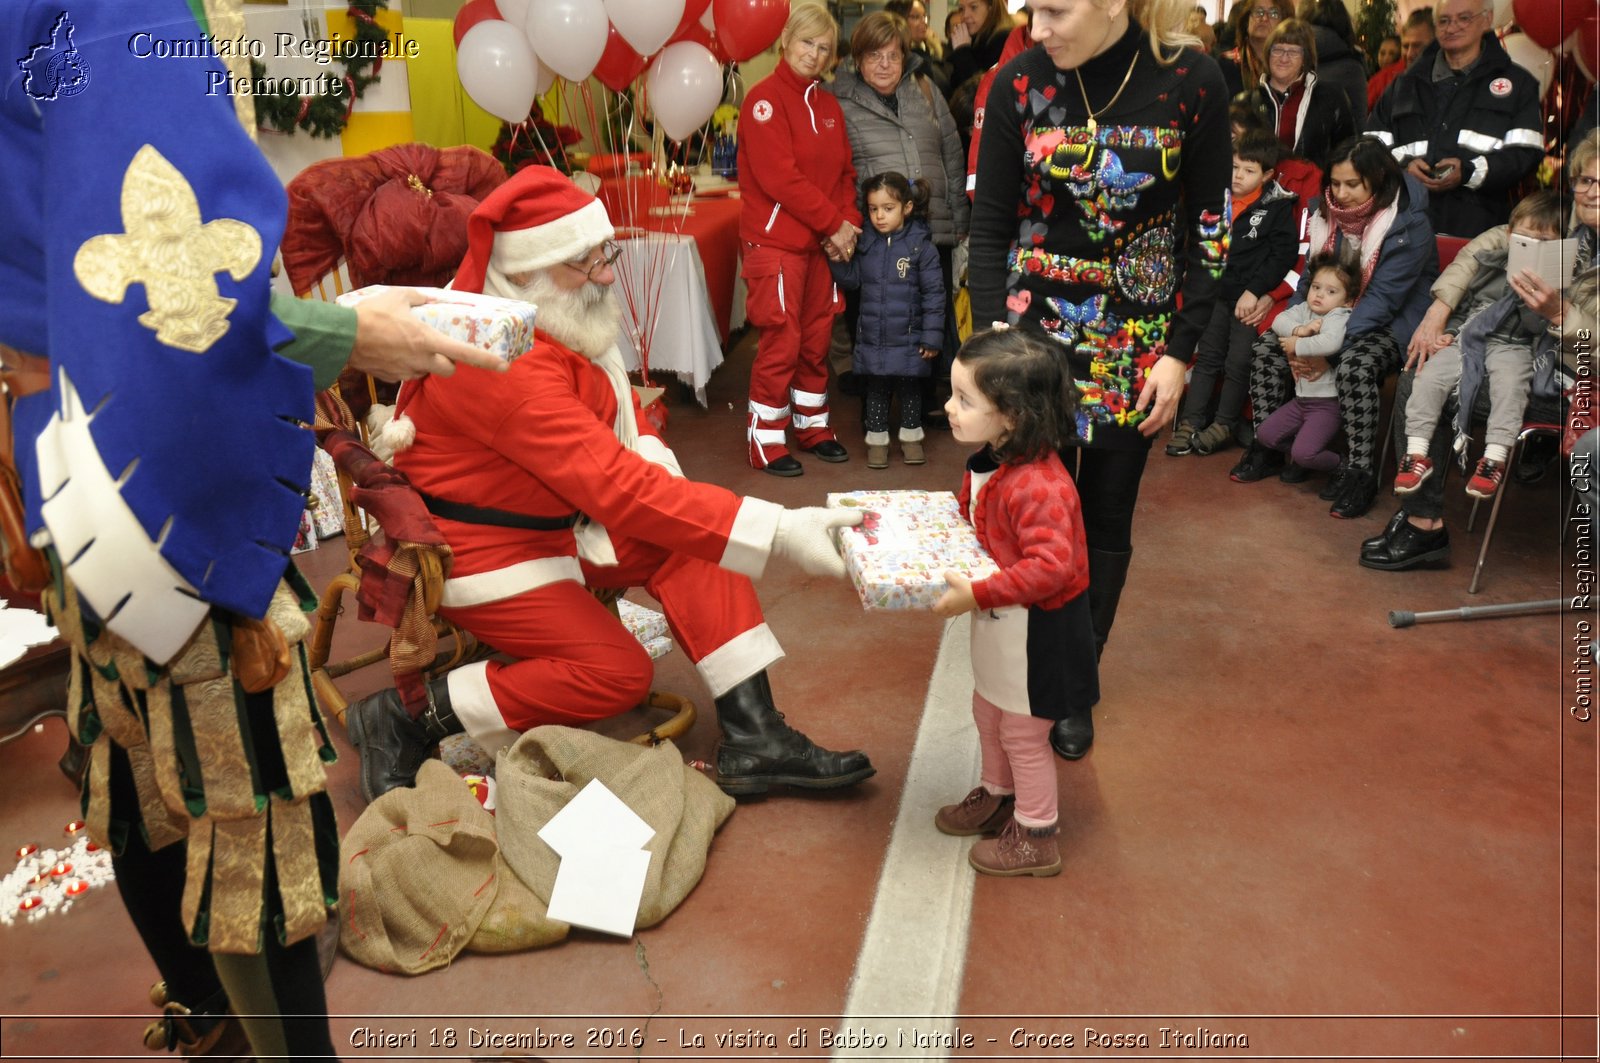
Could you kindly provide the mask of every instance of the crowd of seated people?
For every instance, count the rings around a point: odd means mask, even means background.
[[[1594,160],[1584,136],[1597,122],[1592,103],[1568,129],[1565,148],[1549,146],[1538,79],[1512,60],[1495,32],[1494,5],[1484,0],[1445,0],[1411,12],[1367,63],[1339,0],[1240,0],[1200,38],[1224,71],[1236,150],[1232,211],[1234,249],[1221,299],[1198,355],[1191,385],[1165,448],[1168,454],[1204,456],[1241,446],[1228,468],[1235,482],[1319,480],[1319,494],[1334,518],[1361,518],[1388,489],[1406,500],[1378,545],[1364,544],[1361,563],[1386,570],[1436,562],[1449,555],[1441,517],[1445,462],[1465,463],[1460,440],[1495,400],[1487,448],[1461,479],[1475,495],[1490,497],[1507,475],[1532,480],[1554,455],[1527,452],[1520,468],[1510,469],[1506,427],[1521,423],[1533,381],[1534,356],[1573,366],[1572,321],[1592,319],[1592,235],[1586,165]],[[1007,23],[998,3],[962,0],[949,56],[957,62],[952,88],[996,64]],[[1512,230],[1522,237],[1575,236],[1579,248],[1563,285],[1507,276],[1505,260]],[[1318,468],[1291,459],[1294,434],[1270,433],[1289,453],[1265,445],[1260,426],[1310,394],[1338,422],[1327,448],[1308,448],[1303,426],[1298,437]],[[1271,322],[1291,309],[1301,315],[1319,271],[1330,284],[1349,277],[1348,314],[1320,314],[1280,331]],[[1539,201],[1537,225],[1512,226],[1512,207],[1531,208],[1541,161],[1559,187]],[[1390,424],[1400,470],[1391,482],[1379,464]],[[1324,322],[1341,324],[1337,349],[1313,357],[1304,352],[1330,346]],[[1466,247],[1458,261],[1441,274],[1440,237],[1447,248]],[[1453,405],[1463,392],[1480,407],[1463,415]],[[1381,399],[1396,379],[1396,414]],[[1190,29],[1203,27],[1205,10],[1197,5]]]

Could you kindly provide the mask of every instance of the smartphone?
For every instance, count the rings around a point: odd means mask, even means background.
[[[1435,179],[1442,179],[1448,176],[1454,171],[1455,167],[1453,164],[1445,164],[1440,166],[1430,167],[1430,175]]]

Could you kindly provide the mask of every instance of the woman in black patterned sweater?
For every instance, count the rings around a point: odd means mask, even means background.
[[[1192,5],[1186,0],[1031,0],[1034,47],[1001,68],[990,91],[978,161],[970,243],[970,290],[975,325],[1008,322],[1040,330],[1057,341],[1083,391],[1078,423],[1081,446],[1062,454],[1082,497],[1090,567],[1090,602],[1097,642],[1102,648],[1113,622],[1131,556],[1131,527],[1139,484],[1152,440],[1172,419],[1183,391],[1185,369],[1218,291],[1226,253],[1231,154],[1226,92],[1220,70],[1181,29]],[[1058,722],[1050,738],[1058,754],[1080,758],[1093,740],[1092,722],[1086,713]]]

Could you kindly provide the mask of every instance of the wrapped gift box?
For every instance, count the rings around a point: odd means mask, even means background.
[[[311,483],[311,491],[314,504],[309,507],[318,540],[343,533],[344,515],[335,464],[328,452],[318,448],[314,453]]]
[[[866,509],[870,514],[861,526],[840,529],[841,553],[865,609],[930,609],[948,588],[942,573],[952,569],[976,581],[997,572],[997,567],[980,545],[974,530],[961,516],[955,496],[952,492],[913,490],[871,491],[828,494],[828,507]]]
[[[531,348],[534,340],[535,306],[530,303],[474,293],[434,288],[414,288],[432,301],[412,308],[412,313],[426,324],[452,337],[494,353],[509,363]],[[366,299],[392,289],[386,285],[372,285],[338,296],[337,303],[347,306],[355,306]]]

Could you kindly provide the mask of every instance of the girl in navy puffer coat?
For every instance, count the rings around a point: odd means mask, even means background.
[[[924,464],[923,385],[942,349],[944,330],[943,276],[930,229],[916,214],[926,209],[929,185],[919,178],[914,184],[898,172],[888,171],[867,180],[861,188],[869,224],[862,233],[851,261],[829,263],[840,286],[862,291],[854,361],[855,372],[866,380],[865,424],[868,468],[887,468],[889,448],[888,430],[891,399],[898,399],[900,411],[899,439],[906,464]]]

